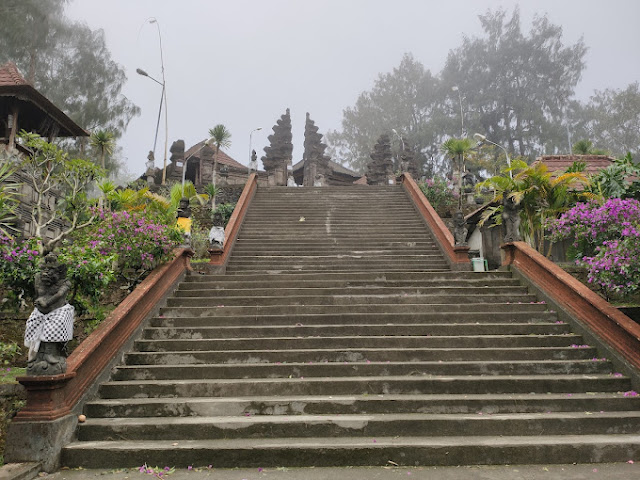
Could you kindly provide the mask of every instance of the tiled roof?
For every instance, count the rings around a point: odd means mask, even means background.
[[[613,163],[614,159],[606,155],[548,155],[539,157],[536,159],[536,163],[539,162],[546,164],[550,172],[563,172],[575,162],[582,162],[586,163],[586,174],[589,175],[594,174],[607,167]]]
[[[231,167],[242,169],[247,169],[248,167],[238,162],[225,153],[223,150],[220,150],[218,157],[218,163],[227,165]],[[198,150],[203,150],[205,139],[189,148],[184,154],[184,157],[187,158],[192,155],[200,159],[202,152]],[[211,157],[213,161],[213,155],[215,152],[215,145],[211,145],[207,147],[212,150]]]
[[[30,85],[21,74],[16,65],[12,62],[8,62],[1,66],[0,67],[0,86],[28,85]]]
[[[43,131],[43,126],[50,125],[52,119],[59,127],[56,137],[70,137],[86,136],[90,134],[79,126],[47,98],[43,95],[26,80],[13,62],[8,62],[0,66],[0,101],[6,101],[6,98],[16,98],[23,106],[18,122],[19,127],[45,135],[51,134],[51,129]]]
[[[359,178],[360,176],[359,174],[331,160],[329,162],[329,166],[333,172],[351,176],[355,178]],[[301,160],[294,165],[293,164],[292,170],[295,171],[304,167],[304,160]]]

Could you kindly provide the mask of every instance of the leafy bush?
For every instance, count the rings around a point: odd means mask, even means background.
[[[640,264],[638,260],[640,256],[640,200],[611,198],[602,205],[595,203],[580,203],[562,215],[559,219],[548,224],[552,241],[571,239],[576,250],[576,263],[586,267],[588,271],[588,281],[601,287],[608,296],[612,294],[628,295],[640,289]]]
[[[21,353],[21,347],[17,343],[13,342],[0,342],[0,366],[4,366],[11,365],[16,357],[18,357]]]
[[[101,256],[113,256],[113,265],[118,272],[134,271],[138,273],[139,278],[170,258],[172,249],[182,240],[179,231],[173,227],[153,222],[137,213],[121,212],[97,211],[100,221],[74,238],[74,243],[96,251]],[[88,262],[87,267],[88,273],[92,274],[93,268]]]
[[[223,222],[223,226],[226,227],[232,215],[236,205],[236,203],[224,203],[217,206],[213,214],[213,215],[220,214]]]
[[[444,213],[456,205],[458,196],[443,178],[434,177],[418,184],[421,190],[434,209],[440,213]]]
[[[34,281],[36,273],[40,270],[38,264],[40,257],[37,247],[37,243],[35,239],[18,242],[13,238],[0,235],[0,282],[9,290],[7,299],[14,308],[19,306],[26,300],[33,300],[35,293]]]
[[[80,314],[91,310],[92,306],[96,305],[98,301],[115,278],[113,267],[116,255],[105,255],[96,250],[77,245],[64,244],[58,256],[59,261],[67,265],[67,278],[71,281],[72,289],[70,303],[74,305]]]

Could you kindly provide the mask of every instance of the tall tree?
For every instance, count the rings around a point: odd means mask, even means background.
[[[209,135],[216,147],[214,158],[214,164],[212,180],[214,186],[217,185],[216,181],[218,168],[218,157],[221,148],[229,148],[231,145],[231,133],[223,124],[219,124],[209,130]],[[215,196],[212,200],[212,210],[215,209]]]
[[[608,151],[617,156],[622,156],[631,151],[633,158],[640,158],[640,85],[637,81],[620,90],[610,89],[595,92],[586,105],[573,104],[574,135],[585,138],[589,138],[595,145]]]
[[[509,19],[505,10],[490,11],[479,17],[484,33],[482,37],[464,38],[461,46],[450,52],[442,73],[442,82],[447,85],[457,85],[465,97],[467,108],[465,121],[469,128],[484,134],[493,141],[505,146],[512,154],[531,157],[541,153],[553,153],[566,137],[562,128],[564,113],[585,66],[584,59],[587,50],[582,39],[572,45],[565,46],[562,41],[562,28],[551,23],[546,16],[534,18],[530,32],[526,36],[521,29],[519,9],[515,8]]]
[[[0,4],[0,62],[13,61],[26,75],[29,81],[58,107],[85,129],[92,130],[99,128],[111,130],[117,138],[123,133],[132,117],[139,114],[139,108],[120,93],[127,78],[122,67],[112,60],[102,30],[93,31],[84,24],[72,21],[64,15],[65,0],[3,0]]]
[[[380,135],[393,129],[401,133],[407,142],[415,145],[418,164],[422,167],[425,163],[429,163],[432,157],[438,150],[437,146],[440,142],[439,132],[444,130],[438,126],[438,120],[446,119],[442,111],[440,88],[438,79],[434,76],[409,54],[405,54],[399,66],[390,73],[380,74],[371,91],[363,92],[358,98],[354,107],[348,107],[343,112],[342,131],[332,131],[327,134],[330,156],[347,162],[352,169],[363,172],[369,160],[369,154]],[[396,146],[401,150],[401,142]]]
[[[90,144],[98,153],[102,169],[105,170],[105,159],[107,155],[113,155],[115,145],[114,136],[112,132],[105,130],[95,130],[90,137]]]

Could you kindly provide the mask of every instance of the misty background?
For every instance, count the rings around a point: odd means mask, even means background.
[[[478,16],[499,8],[507,9],[507,17],[519,5],[523,33],[528,33],[535,14],[547,15],[549,22],[563,27],[562,44],[571,46],[582,39],[587,48],[585,68],[575,90],[575,98],[586,102],[595,90],[621,89],[640,78],[640,64],[638,60],[640,4],[637,0],[538,0],[534,2],[483,0],[420,1],[416,0],[320,0],[313,2],[294,0],[247,0],[225,1],[181,0],[74,0],[65,5],[64,13],[70,20],[84,22],[92,30],[104,29],[104,39],[113,61],[120,65],[127,77],[120,93],[141,109],[139,115],[132,118],[118,143],[125,169],[137,177],[144,172],[147,153],[152,149],[162,87],[135,72],[140,67],[158,80],[162,78],[158,26],[161,35],[168,104],[168,143],[184,138],[187,148],[207,137],[208,129],[221,122],[232,132],[232,145],[226,152],[240,163],[248,164],[250,132],[255,129],[252,146],[260,158],[276,120],[290,107],[293,126],[293,163],[301,160],[305,112],[309,112],[322,134],[341,129],[344,108],[353,106],[361,92],[371,89],[379,75],[393,71],[407,53],[435,75],[442,70],[450,50],[460,47],[464,37],[483,35]],[[162,117],[156,152],[156,166],[162,167],[165,132]]]

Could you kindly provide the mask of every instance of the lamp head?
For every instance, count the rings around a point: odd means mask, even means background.
[[[452,91],[454,91],[455,92],[459,90],[459,87],[457,86],[453,86],[451,87]]]
[[[486,136],[483,135],[478,133],[476,133],[472,136],[479,142],[481,142],[481,143],[486,141]]]
[[[139,75],[146,76],[148,77],[149,76],[147,72],[139,68],[137,68],[136,71]]]

